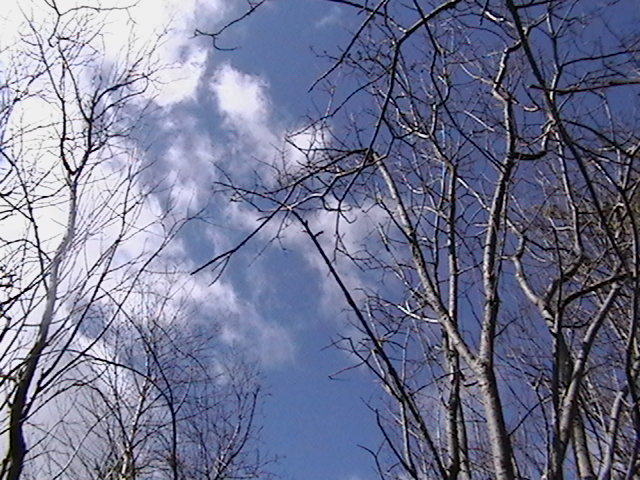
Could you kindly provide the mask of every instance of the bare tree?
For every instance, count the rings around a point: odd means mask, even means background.
[[[179,329],[156,311],[156,318],[134,303],[164,305],[173,300],[150,288],[140,293],[149,270],[161,270],[160,256],[186,219],[173,218],[171,210],[154,214],[148,206],[155,188],[142,181],[142,171],[150,165],[136,149],[136,128],[150,101],[149,88],[159,67],[154,61],[157,44],[137,41],[133,32],[124,51],[112,47],[104,27],[120,9],[78,5],[65,9],[56,1],[45,1],[26,16],[14,44],[2,47],[3,83],[0,92],[0,436],[3,449],[0,471],[1,479],[38,478],[139,478],[152,472],[154,478],[193,478],[192,472],[202,470],[199,478],[227,478],[236,473],[249,478],[263,467],[252,442],[259,429],[254,421],[260,398],[257,377],[248,365],[237,378],[224,371],[233,367],[212,353],[215,324],[201,332]]]
[[[85,380],[75,399],[64,398],[57,404],[58,410],[71,400],[76,414],[66,418],[53,440],[65,448],[57,448],[56,468],[62,478],[130,479],[139,478],[196,479],[267,478],[268,457],[261,457],[258,442],[261,389],[257,370],[239,354],[221,346],[215,329],[210,325],[194,324],[192,311],[175,303],[179,292],[171,291],[160,294],[157,279],[138,291],[128,308],[120,308],[109,330],[101,336],[100,347],[84,354],[85,360],[72,377]]]
[[[520,478],[635,478],[638,474],[640,441],[638,297],[638,99],[640,38],[637,31],[638,10],[632,1],[593,2],[473,0],[391,2],[387,0],[358,2],[334,0],[362,19],[348,44],[343,45],[318,83],[332,93],[328,108],[304,133],[318,135],[314,146],[301,148],[307,161],[296,164],[279,160],[272,165],[278,174],[260,189],[231,180],[227,186],[265,215],[263,224],[278,218],[282,229],[293,223],[304,230],[344,295],[359,333],[339,342],[376,376],[388,401],[371,405],[384,440],[380,448],[371,450],[383,478]],[[331,235],[315,225],[336,225]],[[225,261],[235,249],[212,260]]]
[[[29,447],[25,429],[30,417],[44,404],[42,400],[57,394],[56,379],[70,366],[65,352],[80,332],[80,326],[90,304],[105,297],[105,279],[118,264],[116,257],[119,248],[129,233],[128,220],[140,207],[143,198],[135,190],[135,163],[114,170],[117,161],[123,161],[120,139],[125,139],[132,125],[123,120],[122,110],[130,99],[143,93],[148,79],[147,66],[135,64],[92,71],[98,67],[90,37],[97,34],[92,28],[93,17],[88,13],[61,12],[52,6],[48,24],[28,22],[14,58],[28,58],[23,68],[33,68],[24,75],[26,82],[13,87],[11,112],[7,117],[2,147],[3,165],[3,228],[2,251],[4,268],[13,278],[12,286],[2,304],[5,317],[2,333],[3,355],[3,429],[6,433],[8,451],[2,463],[2,478],[19,479]],[[89,242],[111,228],[116,235],[104,241],[111,243],[80,262]],[[95,194],[89,190],[92,183],[102,181],[114,191]]]

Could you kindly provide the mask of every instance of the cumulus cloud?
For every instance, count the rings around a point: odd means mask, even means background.
[[[3,5],[0,21],[6,28],[0,29],[0,79],[13,81],[10,87],[18,98],[22,81],[43,65],[23,53],[35,44],[25,44],[23,35],[36,35],[43,44],[55,50],[54,32],[82,32],[90,37],[86,52],[73,60],[80,98],[68,84],[64,89],[66,110],[46,74],[29,83],[31,96],[21,97],[3,125],[2,153],[13,157],[0,158],[0,265],[21,279],[9,293],[28,292],[0,312],[4,318],[11,318],[14,333],[5,334],[0,345],[3,373],[23,364],[44,317],[48,298],[53,299],[52,328],[47,359],[50,378],[85,378],[83,371],[71,366],[85,353],[96,358],[118,357],[106,334],[116,325],[114,317],[138,314],[140,302],[163,298],[162,312],[148,312],[179,328],[214,327],[217,342],[250,350],[267,366],[281,365],[295,359],[295,341],[287,328],[264,317],[248,296],[230,279],[222,278],[212,285],[210,276],[189,274],[196,268],[194,246],[200,256],[213,236],[224,239],[226,233],[209,224],[190,236],[178,229],[194,211],[209,208],[208,196],[215,173],[212,163],[226,152],[189,114],[176,119],[175,108],[194,99],[210,54],[208,46],[191,40],[190,35],[199,22],[213,23],[228,10],[228,2],[187,0],[177,1],[81,1],[84,6],[117,7],[100,13],[92,9],[72,10],[80,4],[74,0],[57,0],[64,21],[56,24],[43,2],[10,0]],[[114,128],[104,150],[91,153],[91,160],[79,179],[79,189],[71,191],[68,172],[78,167],[86,134],[80,103],[129,67],[138,55],[148,69],[152,87],[143,93],[141,105],[153,99],[161,107],[157,120],[164,130],[175,132],[163,147],[152,152],[162,160],[154,163],[134,137],[121,136],[115,114],[96,130]],[[212,84],[218,106],[228,127],[244,132],[264,153],[281,133],[268,127],[271,109],[265,81],[224,66],[219,69]],[[60,279],[51,279],[51,265],[67,234],[72,241],[63,249]],[[39,405],[40,414],[56,425],[65,412]],[[62,62],[51,63],[51,77],[71,81],[62,74]],[[60,137],[65,138],[70,165],[61,164]],[[219,211],[207,211],[203,214],[226,221],[224,207]],[[123,120],[122,131],[127,132],[132,122]],[[32,212],[25,206],[25,189]],[[55,292],[48,281],[58,281]],[[184,119],[194,120],[188,129]]]
[[[223,64],[215,72],[209,86],[214,98],[215,105],[223,119],[225,128],[233,135],[235,151],[244,151],[246,158],[259,158],[263,161],[267,161],[278,154],[282,146],[285,130],[275,119],[273,109],[268,92],[268,84],[263,78],[240,71],[228,64]],[[252,161],[250,166],[260,171],[262,176],[268,176],[268,171],[263,169],[264,165]],[[241,164],[236,163],[235,168],[241,168]]]
[[[269,96],[269,85],[264,79],[238,70],[228,63],[218,67],[210,83],[216,107],[224,119],[226,129],[234,135],[234,140],[246,146],[245,155],[234,156],[224,167],[241,180],[251,174],[258,173],[264,186],[271,187],[284,177],[277,177],[284,172],[292,178],[306,170],[312,170],[323,162],[314,152],[319,151],[329,143],[330,132],[314,126],[299,129],[288,135],[285,127],[277,122],[274,106]],[[357,256],[370,234],[375,231],[376,208],[369,206],[364,207],[350,206],[345,203],[341,206],[348,221],[341,221],[337,227],[335,210],[317,211],[307,217],[313,232],[324,232],[317,237],[327,252],[331,254],[338,247],[342,252]],[[330,313],[333,318],[340,318],[338,312],[344,304],[344,298],[334,279],[328,275],[327,267],[301,228],[292,227],[283,232],[277,220],[262,229],[259,241],[268,241],[277,237],[281,245],[300,253],[319,281],[322,294],[320,301],[326,313]],[[239,203],[231,203],[225,207],[226,216],[237,226],[249,231],[255,229],[264,219],[265,215]],[[343,255],[337,255],[335,264],[344,282],[355,292],[361,292],[362,280],[357,267]]]
[[[189,276],[194,267],[192,238],[186,238],[177,233],[177,225],[193,211],[206,206],[213,176],[212,158],[222,154],[209,135],[194,128],[184,135],[185,124],[172,124],[173,115],[160,116],[166,127],[177,132],[164,155],[166,171],[138,176],[134,170],[156,168],[131,139],[112,139],[103,159],[98,155],[81,184],[76,212],[77,226],[66,266],[61,298],[82,286],[82,291],[89,292],[101,281],[103,291],[126,291],[126,284],[156,251],[165,249],[152,266],[157,269],[181,267],[174,282],[185,287],[175,292],[177,303],[188,303],[199,318],[229,323],[222,330],[222,341],[263,345],[266,353],[260,355],[277,363],[290,360],[293,354],[293,341],[283,327],[265,321],[253,306],[239,301],[236,287],[229,281],[222,280],[210,287],[207,275]],[[156,58],[142,58],[163,68],[152,71],[154,83],[161,89],[148,92],[163,107],[171,106],[194,98],[208,55],[208,48],[190,38],[193,28],[215,23],[216,18],[228,12],[229,5],[219,1],[138,1],[113,0],[109,2],[61,0],[56,5],[64,21],[58,23],[41,3],[11,0],[1,14],[8,27],[0,32],[1,46],[0,61],[15,68],[16,52],[24,50],[23,35],[38,34],[44,43],[63,30],[85,32],[90,39],[86,57],[78,57],[77,72],[83,91],[89,94],[96,79],[95,66],[113,71],[127,68],[127,63],[148,50]],[[20,239],[33,239],[33,224],[39,228],[39,247],[49,258],[53,255],[69,225],[70,198],[63,167],[57,154],[61,113],[59,104],[43,76],[41,86],[36,82],[30,86],[48,94],[20,100],[15,106],[5,133],[21,148],[19,166],[34,176],[31,197],[43,200],[31,219],[18,215],[10,215],[2,219],[2,258],[11,258],[10,246]],[[275,137],[265,124],[270,108],[265,92],[266,84],[258,79],[223,66],[219,71],[214,82],[220,109],[235,128],[246,127],[258,137]],[[83,127],[77,103],[68,127],[79,133]],[[34,251],[34,272],[20,271],[25,285],[37,279],[36,256]],[[201,247],[216,227],[203,226],[203,232],[197,240]],[[100,261],[110,273],[102,279],[96,269]],[[68,315],[70,306],[59,309],[60,316]],[[41,306],[28,313],[32,317],[41,313]],[[168,246],[164,243],[170,236],[176,236]],[[99,13],[92,7],[106,8]],[[30,26],[42,26],[35,32]],[[20,189],[11,189],[18,196]]]
[[[94,171],[96,178],[85,191],[83,220],[87,231],[101,231],[87,238],[83,258],[101,257],[118,233],[118,222],[107,222],[108,205],[121,203],[127,194],[145,198],[136,212],[128,242],[120,244],[115,261],[122,266],[158,248],[167,227],[169,208],[174,219],[200,210],[207,219],[189,238],[178,236],[165,251],[164,259],[173,265],[180,264],[185,272],[194,266],[194,257],[202,256],[202,249],[227,245],[235,241],[218,226],[232,220],[234,228],[249,232],[260,219],[255,213],[236,204],[210,204],[210,188],[216,178],[216,166],[230,167],[236,172],[258,171],[267,182],[273,181],[274,170],[265,167],[273,158],[285,163],[281,166],[291,171],[306,164],[312,146],[323,141],[323,132],[303,131],[293,136],[290,143],[283,142],[287,128],[276,120],[276,107],[270,99],[268,82],[264,78],[241,71],[226,63],[220,65],[210,78],[208,91],[223,121],[224,130],[231,135],[232,144],[223,144],[193,115],[168,112],[168,108],[195,100],[210,53],[210,46],[190,38],[194,28],[211,26],[233,8],[228,2],[188,0],[159,2],[148,0],[130,3],[124,0],[82,2],[81,4],[115,8],[98,16],[92,9],[80,13],[99,22],[81,27],[101,30],[94,47],[100,54],[92,65],[109,70],[123,66],[123,58],[148,51],[153,54],[145,59],[153,69],[153,87],[145,95],[165,109],[158,117],[163,132],[171,132],[165,151],[155,151],[163,160],[161,170],[148,175],[156,185],[137,184],[132,191],[124,189],[122,164],[107,164]],[[255,306],[238,300],[238,287],[229,280],[221,280],[211,288],[206,275],[180,279],[192,294],[184,298],[204,317],[230,319],[221,330],[224,341],[264,346],[263,358],[271,358],[277,363],[291,360],[295,352],[292,338],[285,328],[262,317]],[[25,21],[42,22],[45,37],[55,29],[73,27],[56,25],[47,16],[47,8],[34,8],[40,3],[11,0],[2,15],[23,19],[0,33],[4,45],[15,43],[28,26]],[[59,241],[64,229],[66,213],[63,202],[54,202],[38,221],[46,224],[52,247]],[[34,108],[25,104],[25,123],[45,125],[59,114],[52,105]],[[324,275],[326,271],[304,239],[291,237],[290,246],[303,252],[309,264]],[[327,231],[322,241],[332,242],[331,218],[313,218],[314,225]],[[333,279],[327,279],[325,289],[326,305],[336,305]],[[57,7],[64,12],[79,5],[79,0],[60,0]],[[153,167],[140,152],[132,161]],[[90,67],[84,80],[87,87],[95,80]],[[124,269],[113,275],[114,283],[124,280]],[[0,52],[0,61],[10,61],[7,49]],[[342,231],[340,241],[348,242],[351,237],[348,231]],[[51,179],[53,191],[63,179]],[[344,228],[350,231],[361,223],[356,222]],[[120,148],[131,151],[134,144]],[[76,268],[75,279],[82,276]],[[16,236],[25,229],[16,228]],[[83,270],[91,268],[88,260]],[[196,244],[200,250],[193,254]]]
[[[211,50],[208,42],[193,40],[193,33],[196,28],[209,29],[226,17],[232,8],[228,3],[221,0],[166,0],[159,2],[155,0],[58,0],[54,8],[40,0],[6,0],[0,18],[3,28],[0,32],[0,64],[10,66],[16,60],[6,58],[11,46],[35,31],[48,41],[57,38],[72,38],[79,30],[86,33],[86,41],[98,54],[94,59],[85,58],[87,70],[102,69],[106,70],[121,63],[124,56],[141,55],[154,73],[147,94],[160,105],[167,107],[194,97]]]
[[[224,64],[217,71],[211,83],[211,88],[214,94],[218,108],[225,118],[233,127],[251,132],[257,127],[264,128],[269,115],[269,102],[266,91],[267,85],[263,79],[237,70],[228,64]]]

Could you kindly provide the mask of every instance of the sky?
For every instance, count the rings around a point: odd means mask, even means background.
[[[157,307],[182,333],[216,327],[216,343],[258,362],[266,395],[259,417],[262,453],[278,459],[269,470],[284,480],[368,480],[378,477],[367,449],[376,450],[381,441],[371,406],[378,406],[383,393],[366,370],[352,367],[355,360],[332,344],[343,336],[358,336],[343,298],[305,232],[296,224],[280,231],[278,221],[271,222],[232,256],[224,271],[201,265],[233,248],[263,221],[263,215],[222,186],[229,181],[272,186],[278,181],[273,164],[294,171],[305,158],[287,139],[304,149],[327,133],[304,129],[309,119],[323,112],[329,98],[321,88],[308,90],[331,64],[326,56],[337,55],[362,17],[327,0],[269,0],[255,14],[233,25],[213,45],[210,38],[194,35],[194,31],[215,31],[243,13],[247,0],[5,0],[0,15],[0,81],[32,69],[30,52],[37,44],[24,42],[21,31],[29,30],[55,53],[55,40],[73,52],[74,40],[59,33],[66,28],[98,32],[85,44],[78,42],[77,75],[71,83],[64,66],[53,62],[51,68],[66,92],[99,83],[135,56],[152,72],[145,90],[135,94],[122,124],[131,126],[135,134],[116,136],[83,180],[76,241],[64,251],[73,252],[59,284],[61,301],[55,313],[60,337],[72,321],[74,308],[82,309],[82,293],[88,294],[101,269],[109,273],[101,289],[128,307],[137,302],[151,311]],[[59,103],[51,90],[18,101],[7,126],[3,122],[5,91],[0,82],[0,141],[15,139],[26,178],[38,180],[30,185],[37,224],[43,234],[40,246],[55,261],[69,226],[67,186],[59,162]],[[29,219],[9,214],[3,202],[0,215],[0,269],[8,262],[23,274],[22,282],[39,284],[22,320],[36,329],[32,317],[44,315],[48,290],[40,285],[51,275],[37,264],[37,255],[25,260],[12,252],[13,245],[37,244]],[[337,227],[329,198],[328,207],[308,214],[318,241],[329,248],[338,227],[347,252],[357,252],[374,229],[390,223],[375,220],[383,208],[370,199],[352,207]],[[397,292],[338,257],[333,264],[356,297],[366,288],[392,299]],[[128,292],[126,287],[142,262],[161,249],[151,266],[159,273],[145,281],[171,300],[156,306],[155,300],[140,301],[147,291]],[[471,196],[463,215],[471,216],[463,236],[471,262],[483,238],[481,197]],[[483,302],[480,272],[473,266],[464,277],[470,286],[461,300],[462,309],[468,308],[470,343],[475,337],[477,305]],[[13,348],[11,336],[0,337],[0,370],[24,365],[22,354],[32,338]],[[70,104],[69,149],[74,138],[82,139],[82,108]],[[19,189],[5,188],[7,160],[0,155],[0,200],[20,201]],[[111,344],[96,342],[90,327],[76,335],[90,351],[102,349],[110,355]],[[383,242],[369,242],[367,260],[386,262],[386,238],[383,231]],[[520,318],[519,291],[507,296],[502,312]],[[418,396],[436,426],[443,419],[429,409],[433,399],[426,389]],[[367,135],[367,105],[359,113],[357,134],[351,128],[346,135]],[[478,162],[478,178],[487,177],[489,186],[495,174],[489,162]],[[353,90],[340,71],[332,78],[339,92]],[[50,16],[53,6],[66,13],[69,24],[54,23]],[[33,77],[33,92],[49,80],[43,75]],[[100,21],[74,24],[75,13]],[[107,8],[102,13],[76,8],[80,5]],[[139,182],[130,182],[130,174],[140,168]],[[422,47],[410,50],[409,55],[422,55]],[[607,11],[608,15],[625,16],[625,11]],[[0,375],[0,389],[10,376]],[[482,121],[469,114],[468,122]],[[127,241],[118,243],[124,230]],[[170,244],[162,244],[169,231]],[[497,153],[507,144],[496,144]]]
[[[255,213],[224,196],[211,193],[223,170],[248,179],[255,170],[264,173],[260,159],[270,160],[284,154],[283,161],[296,163],[300,154],[286,145],[285,136],[305,125],[305,117],[326,101],[321,92],[309,94],[309,86],[331,65],[318,54],[334,50],[347,35],[350,27],[340,7],[317,0],[279,0],[267,3],[259,12],[234,26],[220,40],[219,46],[234,49],[216,52],[207,38],[193,38],[194,29],[213,30],[241,12],[245,2],[218,0],[142,0],[129,9],[111,12],[96,46],[102,57],[96,61],[116,62],[124,48],[142,51],[163,31],[162,41],[147,60],[158,64],[157,80],[146,96],[151,105],[138,136],[122,147],[132,149],[149,163],[141,189],[156,187],[136,220],[144,224],[170,204],[175,215],[198,213],[196,219],[183,228],[169,254],[170,260],[178,265],[179,300],[192,304],[203,322],[210,318],[219,323],[222,340],[257,359],[262,370],[267,396],[262,414],[262,441],[265,452],[279,458],[270,470],[286,480],[366,480],[376,476],[368,454],[360,445],[375,449],[379,441],[373,415],[365,405],[374,399],[375,391],[369,374],[357,369],[334,376],[352,363],[348,356],[331,345],[338,335],[349,331],[345,307],[334,285],[302,234],[290,233],[279,242],[268,244],[276,231],[268,228],[232,260],[224,275],[211,285],[213,276],[207,269],[193,276],[190,272],[229,247],[259,221]],[[42,1],[20,2],[12,0],[0,16],[0,46],[12,46],[17,37],[18,19],[27,16],[44,21],[47,14]],[[146,248],[153,248],[156,231],[145,229],[143,235],[121,253],[123,264]],[[62,235],[62,209],[41,212],[53,245]],[[50,113],[45,102],[24,105],[23,115],[44,125]],[[119,192],[114,172],[104,171],[95,202],[105,202],[103,192]],[[87,257],[103,254],[99,242],[87,247]],[[101,6],[129,6],[125,0],[103,0]],[[0,47],[0,63],[5,69],[12,61]],[[59,8],[74,7],[76,0],[60,0]],[[12,225],[17,236],[23,227]]]
[[[306,479],[365,480],[377,478],[370,456],[360,445],[375,449],[379,441],[373,414],[365,405],[375,394],[369,374],[358,370],[329,378],[351,364],[350,358],[330,345],[339,333],[347,331],[345,309],[325,271],[314,259],[304,258],[310,246],[302,241],[281,250],[275,245],[249,270],[256,273],[244,287],[251,290],[253,282],[267,283],[256,299],[256,308],[287,331],[291,338],[293,352],[286,362],[266,368],[265,377],[270,394],[264,413],[264,441],[275,453],[282,456],[276,469],[285,479]],[[240,46],[237,50],[220,55],[224,73],[215,87],[218,113],[222,118],[222,129],[234,126],[234,115],[249,120],[248,124],[265,122],[277,146],[283,133],[304,124],[304,115],[311,113],[309,87],[330,65],[326,59],[319,58],[315,52],[332,51],[347,34],[346,12],[320,1],[285,0],[273,2],[258,14],[248,19],[230,37],[229,44]],[[265,108],[252,111],[251,104],[237,104],[223,95],[245,97],[253,85],[260,85],[254,95],[266,104]],[[262,125],[254,125],[253,130],[269,138]],[[228,80],[233,86],[222,88]],[[250,110],[249,118],[243,116]]]
[[[365,406],[366,401],[376,398],[371,378],[363,372],[352,371],[336,380],[330,380],[329,375],[349,365],[349,359],[334,348],[325,348],[338,333],[346,331],[344,307],[321,267],[307,252],[308,246],[292,234],[284,243],[285,251],[279,250],[277,244],[249,267],[250,277],[245,277],[242,265],[229,274],[243,298],[249,298],[262,319],[288,335],[290,352],[276,364],[265,363],[265,377],[272,394],[265,408],[265,442],[284,457],[277,469],[285,478],[304,479],[367,480],[376,477],[371,460],[358,445],[375,448],[379,440],[373,415]],[[230,32],[229,45],[240,46],[236,51],[213,55],[209,67],[212,80],[208,90],[200,89],[195,98],[203,98],[195,116],[212,128],[209,140],[214,144],[222,139],[237,147],[238,139],[249,144],[239,147],[239,158],[270,156],[265,144],[279,145],[283,133],[305,123],[303,117],[313,105],[324,106],[321,92],[308,93],[308,88],[330,63],[311,52],[334,51],[348,37],[349,21],[357,21],[354,15],[326,2],[310,0],[279,0],[271,3],[265,9]],[[214,101],[214,118],[207,111],[207,99]],[[252,256],[247,252],[237,264]],[[259,245],[252,245],[250,251],[259,250]]]

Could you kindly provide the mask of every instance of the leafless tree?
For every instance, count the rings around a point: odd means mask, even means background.
[[[638,477],[640,441],[638,294],[638,229],[640,37],[636,26],[640,12],[633,1],[571,2],[550,0],[332,1],[355,15],[354,33],[316,85],[332,95],[327,110],[305,130],[291,137],[317,135],[315,144],[301,147],[305,162],[274,161],[275,179],[268,178],[260,189],[229,180],[228,188],[264,214],[264,224],[278,218],[283,229],[292,223],[303,228],[346,299],[359,334],[346,336],[339,342],[376,376],[388,401],[371,405],[384,440],[380,448],[370,449],[383,478],[499,479],[532,478],[632,479]],[[320,231],[319,224],[334,224],[334,232]]]
[[[193,314],[176,303],[177,292],[159,293],[157,278],[154,287],[137,291],[130,308],[120,308],[109,330],[102,335],[100,347],[84,355],[85,360],[73,377],[85,380],[74,398],[62,398],[56,408],[63,409],[65,403],[72,402],[75,413],[67,417],[52,441],[59,445],[56,455],[48,455],[57,465],[47,471],[57,471],[60,478],[128,479],[141,478],[192,479],[269,478],[265,468],[270,461],[269,457],[261,457],[258,442],[261,389],[257,370],[238,353],[222,347],[211,324],[193,324]]]
[[[132,126],[123,119],[122,111],[130,100],[145,91],[148,72],[143,64],[100,69],[90,39],[99,33],[93,30],[95,18],[87,12],[60,12],[52,3],[49,23],[27,22],[11,61],[14,69],[30,69],[9,88],[10,111],[7,115],[2,144],[3,221],[2,256],[3,268],[13,280],[3,301],[2,347],[3,431],[9,448],[2,464],[2,478],[20,478],[30,446],[25,429],[31,416],[59,391],[56,379],[75,361],[66,359],[66,351],[78,335],[89,305],[106,297],[105,280],[118,265],[117,251],[130,232],[128,221],[144,200],[135,190],[135,163],[114,169],[124,152],[118,151]],[[104,240],[110,244],[96,248],[95,255],[84,256],[93,240],[113,228],[114,237]],[[90,192],[91,185],[102,180],[113,192]]]
[[[155,189],[141,180],[148,163],[136,149],[136,128],[150,101],[148,90],[158,70],[154,42],[139,42],[132,32],[124,50],[113,48],[104,26],[120,9],[78,5],[65,9],[59,2],[46,0],[35,8],[23,7],[25,17],[13,44],[1,46],[2,82],[0,89],[0,396],[0,478],[10,480],[22,478],[140,478],[153,468],[153,478],[196,478],[192,472],[203,470],[198,478],[226,478],[237,473],[248,478],[263,465],[251,449],[258,430],[254,420],[260,397],[257,379],[249,366],[237,368],[237,379],[225,370],[233,366],[210,354],[215,326],[201,332],[177,327],[164,318],[152,317],[134,302],[157,302],[161,293],[152,289],[139,293],[149,272],[161,270],[160,256],[186,220],[172,217],[172,212],[153,213],[148,204]]]
[[[225,21],[224,24],[214,31],[204,30],[196,28],[194,32],[196,36],[206,37],[210,39],[212,48],[219,51],[231,51],[236,50],[239,46],[221,46],[220,41],[222,37],[226,35],[229,30],[236,25],[244,21],[256,13],[263,5],[267,3],[267,0],[246,0],[243,10],[236,17],[229,21]]]

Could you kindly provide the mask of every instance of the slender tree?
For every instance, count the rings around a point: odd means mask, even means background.
[[[639,12],[633,1],[591,2],[488,0],[403,1],[332,1],[360,19],[348,44],[342,45],[315,86],[324,85],[331,96],[328,108],[303,133],[317,142],[301,148],[305,162],[276,161],[277,178],[265,178],[263,189],[230,180],[226,186],[265,215],[256,232],[273,219],[304,231],[343,294],[358,332],[338,342],[375,375],[387,400],[371,406],[384,443],[371,451],[382,477],[423,479],[520,478],[634,478],[638,476],[640,440],[638,297],[638,103],[640,43],[636,26]],[[235,249],[211,261],[224,262]]]
[[[148,163],[136,147],[137,127],[151,101],[149,90],[158,70],[155,42],[140,42],[132,31],[124,50],[113,48],[105,26],[124,10],[49,0],[22,5],[23,22],[17,16],[15,42],[0,46],[0,332],[0,478],[10,480],[25,478],[166,479],[256,477],[263,464],[255,449],[256,414],[260,399],[258,378],[251,366],[235,358],[236,366],[211,351],[216,347],[214,321],[198,329],[183,327],[190,322],[179,316],[174,295],[149,288],[150,271],[163,271],[162,254],[185,221],[166,211],[153,213],[154,186],[144,182],[142,174]]]
[[[166,279],[154,278],[145,288],[137,290],[127,307],[119,309],[111,326],[101,337],[100,347],[85,353],[85,360],[71,376],[84,382],[74,398],[62,397],[55,406],[61,411],[71,402],[75,413],[67,417],[53,440],[60,446],[56,455],[48,455],[55,461],[61,478],[131,479],[136,478],[197,479],[268,478],[266,467],[270,459],[259,455],[258,441],[259,427],[257,422],[261,397],[259,377],[254,366],[243,360],[240,354],[220,345],[216,330],[209,325],[194,325],[192,312],[175,302],[179,292],[172,288],[161,294],[157,285],[166,283]],[[102,317],[108,313],[104,310],[98,313]]]

